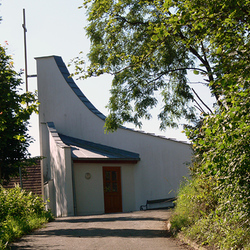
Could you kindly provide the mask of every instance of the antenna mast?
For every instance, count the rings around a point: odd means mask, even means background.
[[[23,24],[22,26],[24,30],[24,48],[25,64],[25,78],[26,88],[26,92],[28,92],[28,80],[27,65],[27,53],[26,38],[27,28],[26,30],[25,14],[25,9],[23,9]]]
[[[27,64],[27,53],[26,38],[27,28],[26,30],[25,14],[25,9],[23,9],[23,22],[22,26],[24,31],[24,49],[25,65],[25,80],[26,88],[26,92],[28,92],[28,81]],[[20,183],[21,189],[23,189],[22,174],[22,169],[23,168],[19,167],[19,171]],[[28,102],[27,105],[28,107]]]

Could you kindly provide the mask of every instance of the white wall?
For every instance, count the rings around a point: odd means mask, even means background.
[[[51,174],[51,178],[54,184],[54,188],[55,192],[54,196],[55,198],[55,208],[57,217],[64,216],[70,216],[74,215],[73,194],[72,174],[71,151],[70,147],[63,145],[59,145],[60,141],[58,136],[56,133],[49,131],[50,159]]]
[[[102,172],[100,166],[95,164],[74,164],[74,179],[76,203],[76,215],[99,214],[104,213],[104,204],[103,187],[103,183]],[[90,180],[85,179],[85,174],[90,172],[91,176]]]
[[[139,209],[140,205],[145,204],[147,199],[158,199],[176,196],[176,192],[183,177],[188,175],[188,170],[184,163],[191,160],[191,148],[187,144],[166,139],[125,129],[119,129],[114,133],[104,134],[104,121],[89,110],[76,95],[67,83],[61,73],[55,61],[54,57],[45,57],[43,58],[37,58],[38,90],[40,104],[40,122],[44,122],[53,121],[59,133],[74,137],[81,139],[87,140],[130,151],[140,154],[141,161],[134,167],[135,181],[135,197],[136,209]]]
[[[54,216],[55,214],[56,216],[56,206],[55,191],[54,184],[53,180],[50,180],[44,184],[44,200],[46,204],[46,210],[50,209]]]
[[[47,181],[51,180],[51,176],[50,161],[50,151],[49,136],[49,132],[46,123],[40,123],[39,125],[40,143],[40,155],[43,156],[47,156],[42,159],[41,166],[42,172],[43,182],[47,182]]]
[[[76,215],[100,214],[104,213],[104,204],[103,181],[103,176],[102,167],[108,166],[109,167],[121,167],[121,180],[122,196],[123,212],[135,211],[134,181],[134,166],[126,164],[111,164],[89,163],[74,163],[74,183],[75,187],[76,207]],[[91,178],[86,180],[85,175],[86,173],[91,173]]]

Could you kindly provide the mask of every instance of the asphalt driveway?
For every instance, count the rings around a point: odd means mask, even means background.
[[[40,229],[29,235],[24,237],[16,243],[12,244],[11,249],[32,249],[36,250],[45,249],[53,249],[60,250],[65,249],[69,250],[74,249],[100,249],[129,250],[152,249],[156,250],[161,249],[174,250],[190,249],[187,245],[180,243],[180,242],[169,237],[166,230],[166,222],[170,215],[170,210],[152,210],[150,211],[142,211],[127,213],[109,214],[90,216],[82,216],[62,218],[58,218],[53,222],[47,224],[45,228]]]

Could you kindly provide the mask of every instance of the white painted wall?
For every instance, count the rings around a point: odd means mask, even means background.
[[[135,209],[138,210],[141,204],[145,204],[147,199],[158,199],[176,196],[176,192],[183,177],[188,175],[188,170],[184,163],[191,160],[191,149],[188,144],[182,143],[130,130],[120,128],[114,133],[104,134],[104,121],[90,111],[75,94],[65,80],[57,66],[54,57],[49,57],[37,58],[38,90],[39,101],[41,102],[39,118],[41,122],[53,121],[59,133],[74,137],[81,139],[87,140],[130,151],[140,154],[141,161],[134,167],[135,191]],[[41,155],[45,154],[44,150]]]
[[[101,169],[100,165],[92,164],[74,164],[74,183],[75,187],[76,207],[76,215],[99,214],[104,213],[104,204],[103,185],[103,181]],[[85,179],[85,174],[90,172],[91,176],[90,180]]]
[[[135,210],[135,204],[134,181],[134,165],[122,164],[119,165],[115,164],[85,163],[74,163],[74,183],[75,187],[76,207],[76,215],[100,214],[104,213],[104,204],[103,181],[103,176],[102,167],[121,167],[121,180],[122,196],[123,212],[129,212]],[[85,173],[90,173],[91,177],[89,180],[85,178]]]
[[[72,172],[71,153],[71,148],[65,145],[60,145],[61,141],[56,133],[49,131],[50,158],[51,178],[54,184],[54,188],[55,192],[54,194],[55,200],[55,207],[56,213],[54,214],[58,217],[65,216],[74,216],[73,193]]]
[[[49,136],[49,132],[46,123],[40,123],[39,125],[40,143],[40,155],[43,156],[47,156],[42,159],[41,166],[42,172],[43,182],[47,182],[47,181],[51,180],[51,176],[50,159],[50,151]]]
[[[55,191],[54,184],[53,180],[50,180],[44,184],[44,200],[46,204],[46,210],[50,209],[52,211],[53,215],[56,215],[56,206]]]

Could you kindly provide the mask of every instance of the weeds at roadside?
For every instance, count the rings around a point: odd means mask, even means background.
[[[237,204],[238,200],[231,200],[231,204],[225,202],[225,196],[219,196],[217,192],[212,191],[216,183],[213,179],[208,180],[200,178],[202,179],[195,179],[187,182],[181,186],[177,200],[177,205],[171,218],[171,231],[175,236],[180,230],[188,238],[204,246],[208,245],[220,249],[250,249],[250,231],[248,214],[242,210],[242,204]]]
[[[23,190],[18,186],[12,189],[5,189],[0,185],[0,249],[6,249],[10,243],[18,239],[24,235],[29,233],[33,230],[39,228],[44,224],[54,219],[51,211],[45,211],[45,205],[41,197],[35,196],[31,192],[27,192]]]

